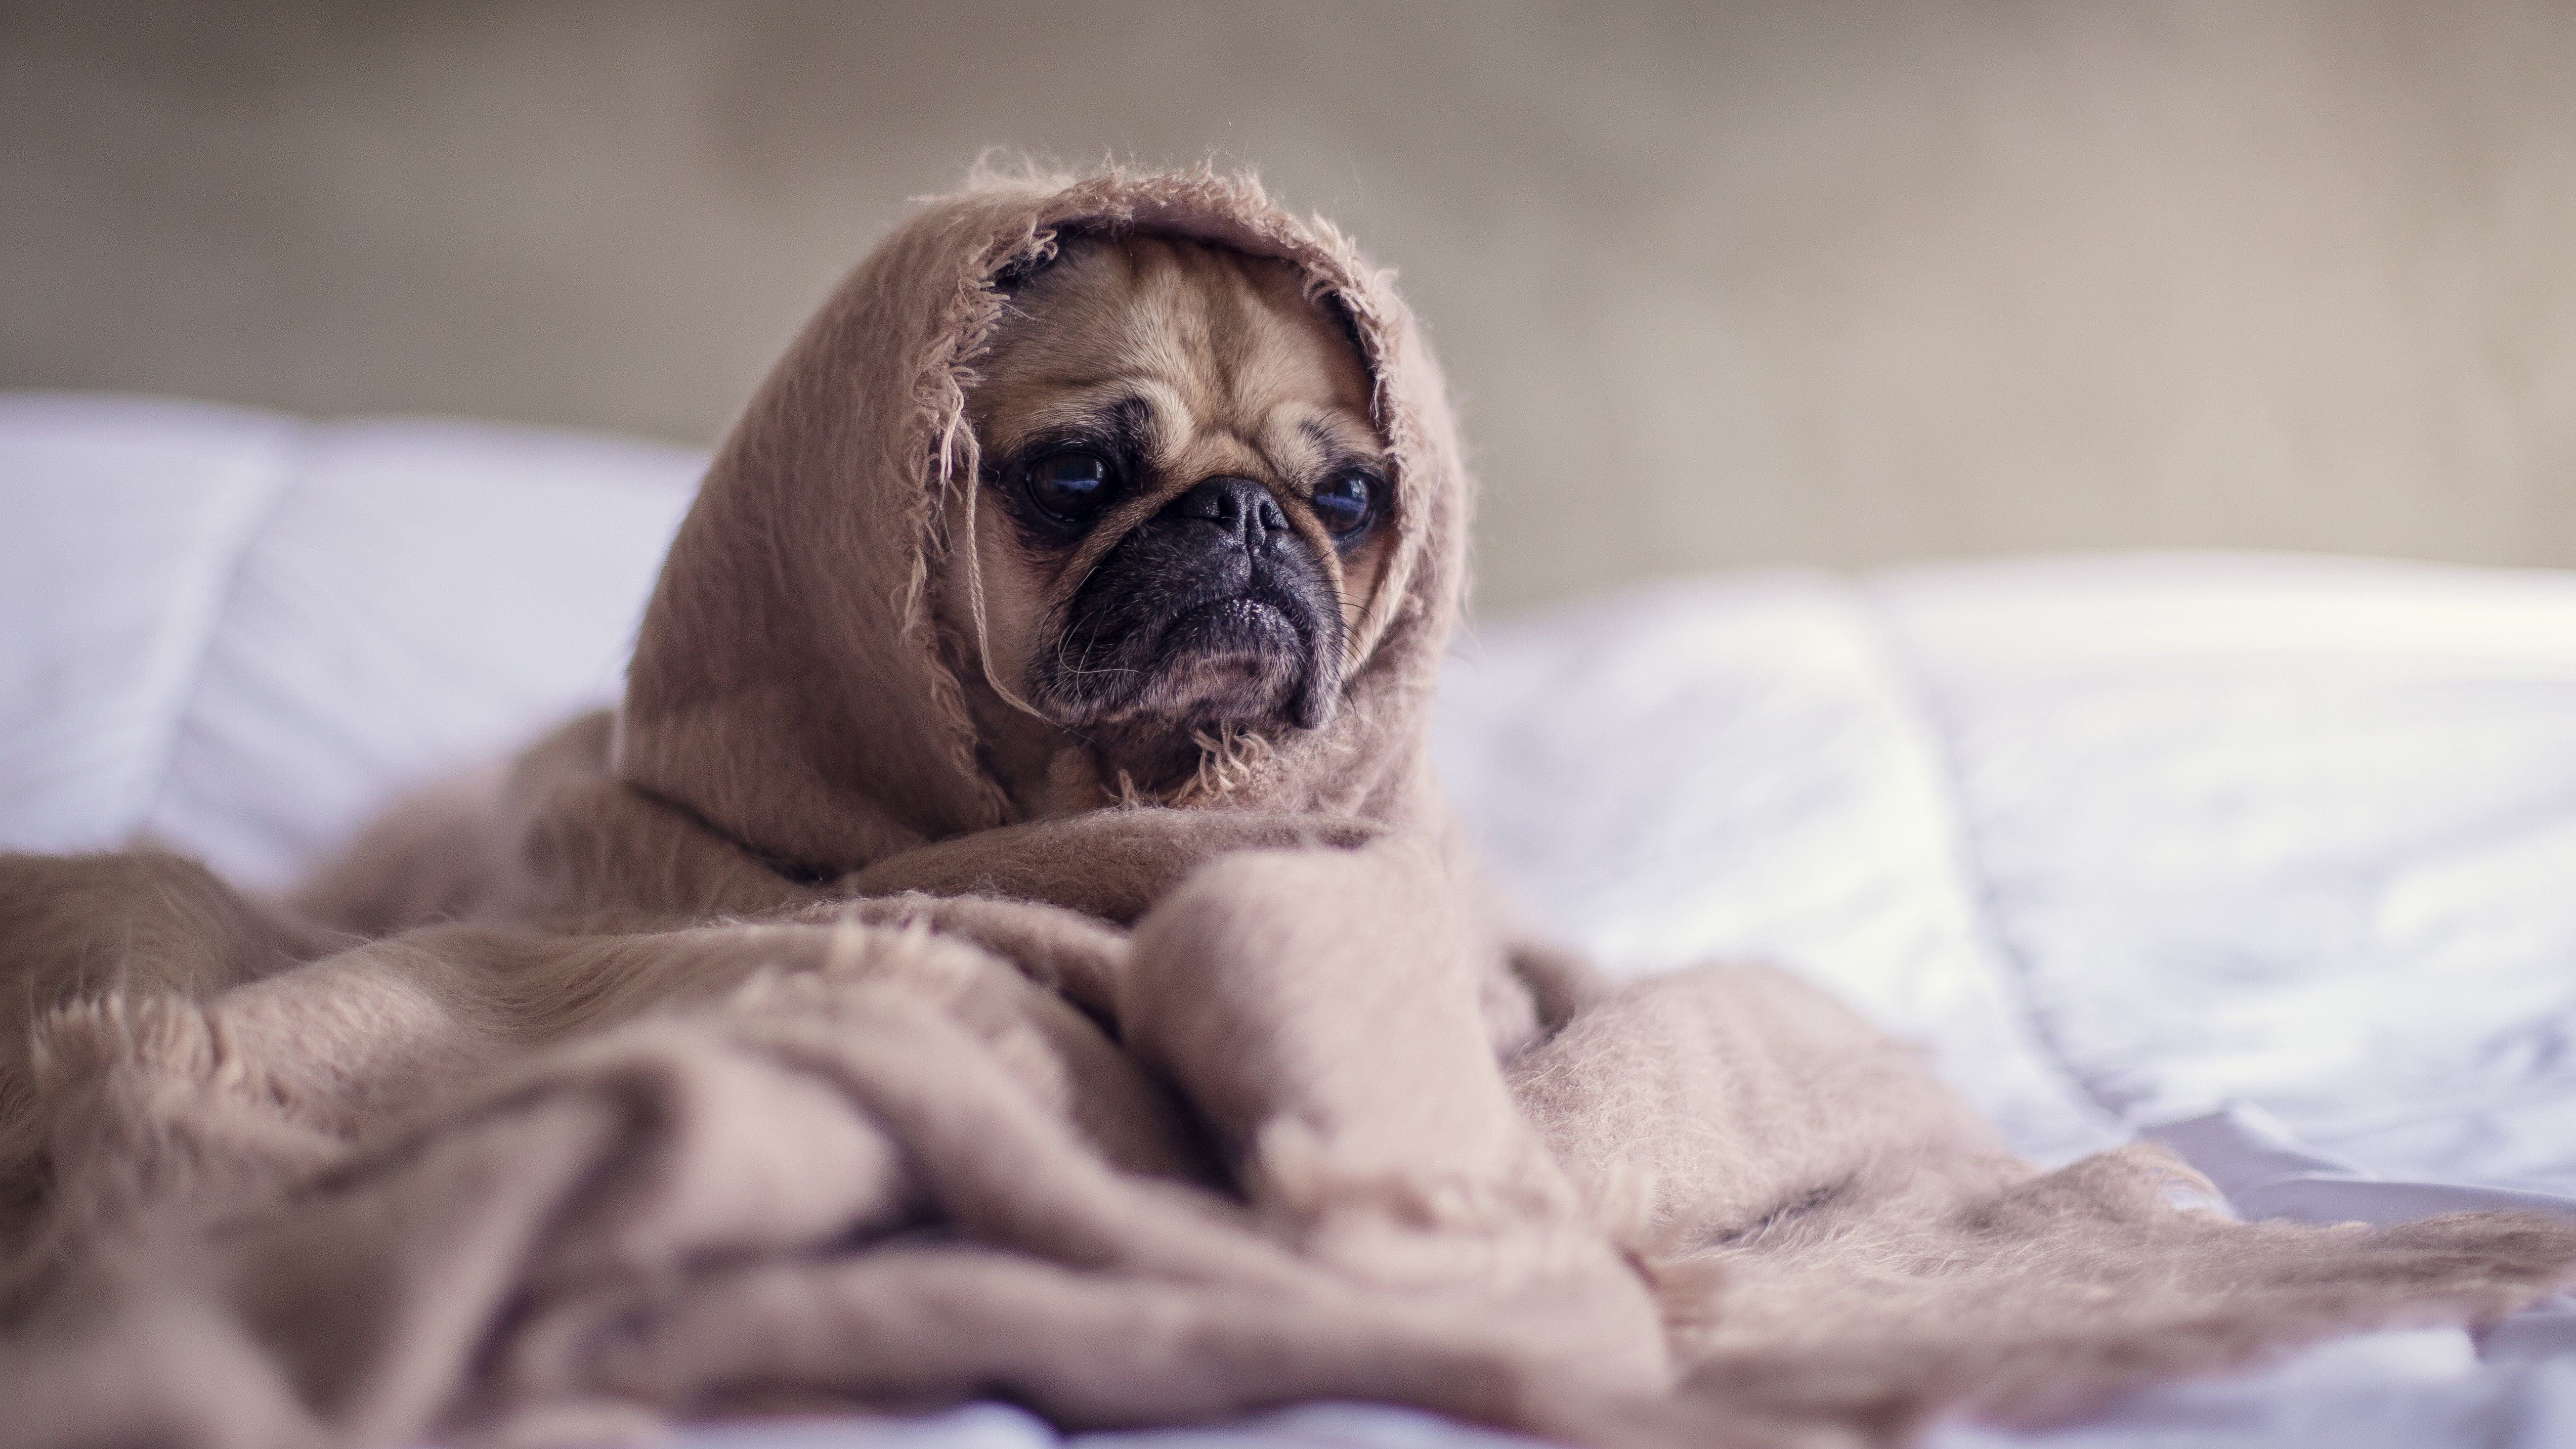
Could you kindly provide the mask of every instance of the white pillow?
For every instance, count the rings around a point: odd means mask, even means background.
[[[2096,1097],[2143,1125],[2251,1099],[2339,1158],[2388,1173],[2576,1191],[2576,575],[2347,560],[2165,556],[1932,569],[1887,578],[1877,592],[1936,701],[1995,931],[2049,1042]]]
[[[253,887],[278,887],[358,827],[391,792],[514,748],[555,719],[614,696],[643,602],[704,461],[692,451],[600,436],[458,421],[364,420],[319,424],[206,405],[108,397],[17,395],[0,402],[0,848],[56,851],[110,848],[148,832]]]

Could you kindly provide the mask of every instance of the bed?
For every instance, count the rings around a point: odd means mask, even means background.
[[[1445,677],[1440,762],[1455,803],[1533,919],[1623,975],[1719,956],[1771,961],[1820,982],[1914,1043],[2029,1156],[2055,1163],[2142,1133],[2174,1146],[2245,1216],[2387,1221],[2482,1204],[2576,1214],[2576,576],[2332,558],[2173,554],[2066,557],[1841,575],[1788,571],[1685,578],[1476,627]],[[703,459],[684,449],[596,435],[413,418],[323,422],[150,398],[21,394],[0,403],[0,848],[62,852],[157,838],[258,889],[287,883],[395,792],[509,750],[564,713],[611,698],[641,603]],[[1937,1445],[2535,1445],[2576,1443],[2576,1300],[2559,1299],[2483,1333],[2396,1330],[2338,1342],[2252,1376],[2152,1390],[2044,1434],[1948,1426]],[[923,1420],[751,1422],[693,1427],[691,1446],[1037,1449],[1059,1436],[1007,1405],[980,1405]],[[1315,1404],[1230,1427],[1082,1436],[1087,1443],[1465,1445],[1496,1436],[1397,1410]]]

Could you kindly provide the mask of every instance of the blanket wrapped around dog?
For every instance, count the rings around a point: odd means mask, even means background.
[[[251,902],[169,855],[7,860],[0,875],[0,1393],[10,1444],[357,1445],[440,1438],[520,1444],[638,1439],[672,1417],[836,1404],[905,1410],[997,1395],[1071,1426],[1179,1423],[1317,1396],[1395,1402],[1594,1444],[1899,1441],[1941,1413],[2040,1419],[2149,1378],[2217,1369],[2338,1330],[2493,1318],[2576,1277],[2576,1230],[2542,1219],[2460,1215],[2380,1230],[2247,1224],[2175,1200],[2190,1175],[2143,1145],[2046,1173],[2013,1159],[1909,1057],[1814,991],[1767,972],[1709,967],[1607,992],[1578,965],[1509,940],[1453,840],[1425,761],[1434,671],[1460,606],[1468,483],[1437,371],[1403,305],[1329,226],[1291,219],[1239,178],[1119,174],[990,180],[924,208],[857,269],[770,377],[717,457],[649,608],[622,710],[566,727],[497,782],[415,802],[287,908]],[[1393,467],[1395,551],[1370,612],[1351,628],[1340,707],[1320,729],[1214,742],[1199,776],[1153,800],[1103,785],[1101,808],[1021,821],[991,779],[962,692],[976,644],[938,626],[947,498],[977,484],[965,399],[1012,276],[1074,231],[1178,234],[1292,264],[1363,349]]]

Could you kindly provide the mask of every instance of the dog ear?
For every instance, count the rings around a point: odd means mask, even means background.
[[[1059,233],[1049,230],[1035,233],[1030,246],[1008,259],[991,275],[988,284],[992,290],[1006,296],[1016,293],[1033,278],[1053,265],[1062,254]]]
[[[1374,372],[1375,365],[1363,336],[1357,317],[1348,299],[1338,290],[1325,289],[1314,293],[1313,298],[1318,307],[1337,328],[1363,366]]]

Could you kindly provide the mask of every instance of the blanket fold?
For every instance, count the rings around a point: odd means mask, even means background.
[[[1600,1445],[1896,1443],[1950,1412],[2038,1422],[2149,1379],[2236,1366],[2326,1334],[2382,1324],[2487,1321],[2576,1280],[2576,1229],[2549,1219],[2465,1214],[2380,1230],[2240,1223],[2177,1197],[2196,1180],[2157,1148],[2133,1145],[2047,1174],[2017,1160],[1906,1051],[1786,975],[1714,966],[1612,988],[1503,925],[1441,805],[1425,745],[1434,674],[1460,607],[1469,483],[1438,370],[1392,285],[1327,224],[1295,220],[1240,177],[1115,173],[994,178],[925,205],[853,272],[764,385],[718,454],[655,592],[621,709],[566,726],[515,763],[399,812],[282,908],[252,901],[166,854],[0,863],[0,1442],[228,1446],[630,1442],[691,1416],[839,1406],[898,1412],[999,1395],[1069,1427],[1189,1423],[1322,1396],[1409,1404],[1512,1430]],[[1198,775],[1155,796],[1103,780],[1101,808],[1023,819],[990,775],[967,702],[978,644],[939,626],[948,497],[978,485],[965,403],[1013,277],[1072,234],[1181,236],[1292,264],[1367,359],[1394,489],[1386,582],[1349,632],[1339,706],[1319,729],[1210,742]]]

